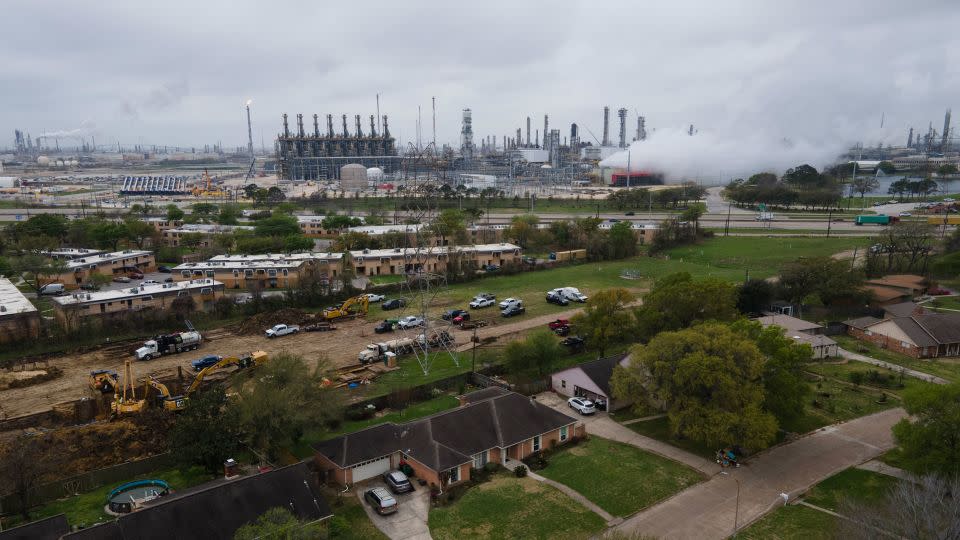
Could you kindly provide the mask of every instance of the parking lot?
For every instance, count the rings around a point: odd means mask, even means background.
[[[386,485],[381,479],[377,478],[362,483],[355,486],[354,491],[372,522],[387,536],[392,539],[430,540],[428,521],[428,515],[430,503],[430,491],[428,486],[420,486],[413,478],[414,492],[399,494],[392,494],[398,503],[397,513],[383,516],[377,513],[364,498],[364,494],[367,490],[379,487],[389,490]]]

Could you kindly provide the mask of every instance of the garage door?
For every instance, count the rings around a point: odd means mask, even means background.
[[[374,460],[357,466],[352,468],[352,481],[355,483],[380,475],[390,470],[390,457],[385,457],[380,459]]]

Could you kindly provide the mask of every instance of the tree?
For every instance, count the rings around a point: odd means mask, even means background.
[[[509,236],[514,239],[521,248],[527,248],[532,239],[538,231],[539,217],[532,214],[523,214],[514,216],[511,220],[511,225],[508,231]]]
[[[960,382],[947,385],[925,385],[908,389],[903,395],[903,405],[910,417],[901,420],[893,429],[894,436],[906,460],[914,465],[917,470],[927,473],[936,473],[951,477],[960,476]]]
[[[66,234],[68,229],[68,222],[65,216],[57,214],[39,214],[31,217],[25,221],[12,225],[9,231],[14,241],[17,242],[24,238],[41,236],[55,239],[58,242],[62,241]]]
[[[430,223],[429,230],[440,239],[440,245],[448,245],[448,242],[452,237],[456,243],[462,243],[466,241],[466,221],[464,213],[456,209],[445,209]]]
[[[183,219],[185,214],[183,210],[173,204],[171,204],[166,207],[167,211],[166,215],[166,219],[171,222],[175,221],[179,221]]]
[[[257,236],[272,236],[283,237],[301,234],[301,230],[296,217],[280,214],[276,214],[268,218],[262,219],[256,222],[254,231]]]
[[[765,394],[762,380],[765,359],[755,343],[720,323],[705,323],[694,328],[659,334],[646,345],[635,346],[631,352],[631,362],[627,368],[616,366],[612,381],[614,396],[620,399],[632,399],[639,403],[660,404],[667,414],[671,431],[675,436],[688,438],[713,446],[737,445],[752,449],[763,449],[774,440],[777,430],[777,419],[763,408]]]
[[[284,193],[279,187],[275,186],[271,186],[267,191],[266,197],[266,201],[270,204],[277,204],[282,202],[286,199],[286,195]]]
[[[13,277],[14,268],[10,261],[4,257],[0,257],[0,276]]]
[[[170,433],[170,446],[175,459],[186,468],[195,465],[201,466],[212,475],[222,469],[224,461],[234,455],[240,447],[241,436],[237,411],[228,405],[228,399],[223,386],[216,386],[188,400],[185,410],[179,415]]]
[[[637,251],[637,240],[630,223],[626,222],[620,222],[614,224],[610,229],[607,236],[608,252],[607,256],[611,259],[620,259],[636,255]]]
[[[46,283],[50,282],[50,278],[57,276],[67,271],[67,266],[66,262],[60,259],[53,260],[36,254],[27,254],[18,258],[13,261],[13,266],[16,271],[22,274],[24,280],[38,295],[40,290]]]
[[[217,207],[215,204],[203,202],[199,202],[191,205],[191,209],[193,214],[206,217],[210,216],[217,211]]]
[[[285,353],[281,353],[266,364],[258,367],[256,377],[240,386],[237,404],[241,427],[247,443],[256,450],[275,458],[281,448],[298,442],[308,427],[315,429],[324,425],[325,420],[339,414],[335,401],[335,394],[321,385],[322,371],[326,366],[326,361],[320,358],[311,370],[302,357]]]
[[[321,224],[324,229],[341,231],[346,228],[360,226],[364,222],[359,218],[343,215],[332,214],[326,217],[321,222]]]
[[[862,201],[866,192],[870,192],[878,188],[880,184],[879,180],[874,176],[861,176],[852,180],[850,185],[852,192],[859,193]]]
[[[238,218],[240,217],[241,212],[238,206],[234,204],[225,204],[220,207],[220,211],[216,219],[217,223],[221,225],[237,225],[239,222]]]
[[[283,238],[283,251],[287,252],[308,251],[313,249],[315,244],[314,239],[298,234],[293,235],[289,235]]]
[[[177,296],[171,303],[171,310],[173,313],[181,318],[185,317],[196,310],[196,303],[192,296]]]
[[[263,539],[276,540],[314,540],[328,537],[329,532],[317,522],[305,523],[301,522],[291,511],[284,507],[276,507],[268,510],[253,522],[240,527],[234,534],[234,540],[259,540]]]
[[[723,321],[730,321],[736,318],[736,290],[732,284],[716,278],[706,278],[694,280],[690,274],[685,272],[668,275],[656,281],[654,287],[644,298],[643,305],[635,310],[638,326],[637,336],[642,340],[649,339],[661,331],[677,330],[689,327],[696,322],[712,320]]]
[[[897,482],[890,487],[879,503],[864,502],[853,499],[842,500],[838,511],[842,515],[855,518],[837,520],[838,526],[835,537],[856,540],[872,540],[881,538],[950,539],[960,538],[960,515],[956,502],[957,495],[960,491],[960,478],[926,475],[917,479]]]
[[[682,221],[694,224],[694,229],[696,233],[699,229],[699,220],[706,211],[705,205],[701,203],[697,203],[692,205],[681,213],[680,220]]]
[[[635,298],[630,292],[622,288],[616,288],[603,290],[593,295],[588,301],[584,310],[573,317],[572,322],[586,339],[586,343],[589,347],[598,351],[599,356],[604,356],[608,346],[614,342],[623,340],[632,335],[633,326],[630,313],[625,309]]]
[[[802,308],[802,304],[813,298],[827,306],[841,299],[865,299],[865,293],[862,287],[864,277],[859,270],[852,269],[849,262],[828,257],[809,257],[786,264],[780,271],[779,284],[783,297]]]
[[[127,218],[124,223],[126,230],[128,239],[134,242],[138,249],[142,249],[146,241],[154,236],[157,231],[152,225],[139,219],[131,218]]]
[[[882,161],[877,165],[877,169],[881,172],[886,175],[891,175],[897,173],[897,168],[892,162],[888,161]]]
[[[956,165],[951,163],[947,163],[940,166],[937,170],[938,175],[944,176],[953,175],[958,173],[958,169]]]
[[[41,435],[21,435],[8,439],[0,447],[0,478],[4,479],[3,493],[13,493],[18,503],[17,509],[26,522],[30,520],[30,506],[31,496],[35,488],[59,469],[59,464],[63,459],[64,454],[53,438]]]
[[[770,282],[760,279],[750,279],[741,284],[737,291],[737,296],[736,307],[742,313],[749,315],[758,314],[764,311],[770,303],[773,298],[774,292],[774,287]]]
[[[517,374],[535,374],[543,376],[551,372],[553,365],[562,353],[560,346],[554,334],[550,331],[541,329],[531,333],[526,339],[513,341],[508,344],[504,352],[505,363],[510,373]]]
[[[199,246],[203,243],[204,237],[203,233],[197,232],[191,232],[182,234],[180,240],[180,245],[188,248],[192,251],[196,250]]]
[[[119,223],[103,220],[91,227],[90,235],[97,247],[117,251],[120,241],[128,237],[129,232],[125,223]]]

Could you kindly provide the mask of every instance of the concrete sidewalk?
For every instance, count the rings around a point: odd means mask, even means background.
[[[555,481],[532,472],[528,469],[527,475],[536,480],[553,486],[601,517],[606,521],[608,526],[611,526],[622,522],[622,519],[616,518],[578,492],[564,484]]]
[[[876,359],[871,357],[856,353],[838,347],[838,354],[843,357],[848,359],[866,363],[876,366],[898,371],[902,370],[905,375],[936,384],[949,384],[949,381],[937,376],[911,369],[895,364]]]
[[[796,441],[773,448],[750,459],[745,466],[696,485],[628,519],[616,528],[629,532],[638,532],[664,539],[725,539],[734,532],[734,516],[737,509],[738,481],[740,490],[738,529],[743,528],[769,511],[783,504],[781,493],[787,493],[791,500],[815,484],[840,471],[865,462],[893,447],[892,426],[907,415],[904,410],[897,408],[818,430]],[[588,426],[588,431],[605,437]]]

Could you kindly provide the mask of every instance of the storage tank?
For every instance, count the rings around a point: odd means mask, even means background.
[[[382,180],[384,175],[384,171],[378,167],[367,168],[367,179],[373,181],[378,182]]]
[[[46,156],[39,156],[37,159],[37,163],[39,166],[43,166],[45,167],[50,165],[50,159]]]
[[[341,167],[340,171],[341,187],[344,190],[362,190],[367,188],[367,168],[360,164],[348,164]]]

